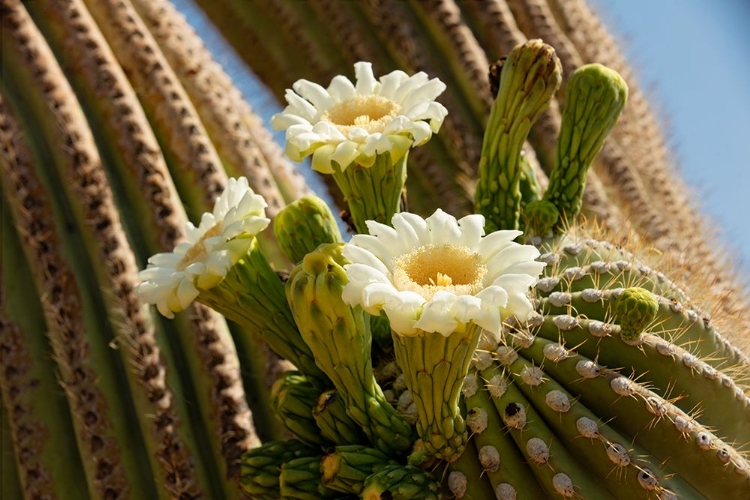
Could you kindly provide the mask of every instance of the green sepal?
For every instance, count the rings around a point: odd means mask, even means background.
[[[398,159],[394,160],[391,152],[374,155],[372,165],[353,163],[342,169],[335,163],[333,177],[342,192],[355,228],[360,233],[367,233],[366,221],[371,220],[385,224],[390,225],[393,215],[400,211],[402,189],[405,183],[407,175],[406,163],[408,156],[405,151],[397,153]],[[392,136],[388,139],[392,141],[399,136]]]
[[[268,263],[259,248],[257,240],[254,239],[246,254],[231,268],[222,282],[209,290],[200,290],[197,301],[209,306],[226,317],[262,337],[274,352],[293,363],[297,368],[321,386],[330,386],[325,374],[316,366],[311,350],[301,337],[297,329],[285,296],[283,283]]]
[[[322,244],[340,242],[342,238],[334,216],[324,201],[316,196],[304,196],[282,209],[275,218],[273,228],[282,251],[287,258],[295,264],[301,262],[304,256]]]
[[[428,472],[409,465],[389,465],[366,479],[361,496],[362,500],[438,500],[440,496],[440,489],[439,482]]]
[[[333,443],[342,444],[351,444],[367,442],[367,438],[361,428],[346,412],[345,405],[341,397],[339,397],[335,388],[324,392],[319,395],[313,408],[312,415],[319,429],[322,436]]]
[[[371,475],[388,466],[396,463],[383,453],[375,449],[360,445],[348,445],[346,446],[337,446],[334,450],[323,457],[320,466],[323,484],[327,487],[344,493],[359,494],[364,487],[365,480]]]
[[[388,403],[374,377],[371,358],[371,343],[370,318],[359,306],[353,308],[342,301],[342,291],[348,280],[343,265],[348,262],[341,253],[344,244],[330,244],[321,246],[313,252],[307,255],[291,274],[286,286],[287,296],[303,339],[310,346],[318,366],[329,376],[345,404],[347,414],[360,425],[374,446],[385,453],[404,454],[412,447],[412,429],[408,422]]]
[[[453,462],[463,453],[468,437],[465,422],[458,406],[461,386],[468,372],[469,364],[478,344],[483,329],[470,323],[461,331],[456,331],[447,336],[436,333],[421,332],[414,336],[405,336],[393,333],[394,345],[397,361],[403,372],[405,380],[417,409],[417,431],[428,451],[437,458]]]
[[[321,456],[319,456],[297,458],[286,462],[281,466],[280,483],[280,490],[281,498],[292,500],[318,500],[326,498],[335,498],[341,495],[334,490],[330,489],[323,485],[321,474]]]
[[[315,456],[319,452],[296,440],[271,442],[246,452],[242,457],[241,462],[240,485],[243,490],[255,499],[262,500],[278,500],[280,496],[280,477],[282,464],[297,458]]]
[[[299,440],[313,447],[331,444],[321,433],[313,416],[313,409],[320,391],[302,374],[296,371],[289,371],[281,374],[274,383],[271,390],[271,403],[278,417],[289,431]]]

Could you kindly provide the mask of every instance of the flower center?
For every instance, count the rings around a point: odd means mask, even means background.
[[[481,256],[466,247],[451,245],[436,245],[430,244],[415,249],[411,252],[403,255],[396,259],[393,274],[393,280],[396,288],[403,291],[407,290],[416,292],[423,296],[426,300],[430,300],[435,293],[441,290],[449,291],[458,295],[473,295],[484,289],[483,280],[487,272],[486,266],[482,265]]]
[[[222,222],[220,221],[212,227],[196,242],[190,248],[185,254],[181,261],[177,264],[176,269],[181,271],[188,267],[191,264],[199,260],[205,260],[207,257],[206,248],[204,244],[204,240],[211,237],[221,234],[222,228]]]
[[[369,133],[382,132],[385,128],[398,114],[401,110],[401,106],[394,101],[378,95],[358,95],[336,104],[330,108],[321,116],[320,120],[331,123],[345,134],[353,127],[359,127],[364,129]]]

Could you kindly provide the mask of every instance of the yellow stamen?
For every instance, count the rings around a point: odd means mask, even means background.
[[[465,247],[453,245],[424,245],[398,258],[395,263],[393,276],[394,284],[399,290],[410,290],[418,293],[428,300],[438,291],[443,290],[450,291],[457,294],[467,294],[472,295],[479,292],[483,287],[483,281],[488,269],[482,264],[480,255]]]
[[[401,106],[389,99],[376,95],[357,95],[331,107],[321,116],[320,120],[331,123],[343,133],[347,133],[349,129],[356,126],[364,129],[369,133],[382,132],[385,128],[398,114],[401,110]]]
[[[185,254],[185,255],[177,265],[176,269],[181,271],[188,267],[190,264],[199,260],[204,260],[207,256],[205,246],[203,243],[205,239],[221,234],[222,230],[222,222],[219,222],[209,229]]]

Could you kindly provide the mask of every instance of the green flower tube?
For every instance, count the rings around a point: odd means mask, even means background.
[[[358,307],[353,308],[343,302],[341,295],[348,279],[342,265],[348,263],[341,253],[343,244],[331,244],[322,246],[312,253],[308,254],[292,273],[286,287],[287,296],[302,336],[313,352],[317,364],[332,380],[338,395],[343,398],[348,415],[361,426],[376,449],[392,455],[403,454],[410,449],[412,442],[412,431],[410,426],[386,400],[374,377],[371,359],[371,348],[370,317]]]
[[[273,228],[282,251],[287,258],[295,264],[301,262],[305,255],[324,243],[333,243],[343,241],[334,217],[329,208],[323,200],[315,196],[305,196],[283,208],[275,218]]]

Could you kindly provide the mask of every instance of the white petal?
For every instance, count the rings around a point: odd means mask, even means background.
[[[380,95],[387,98],[393,98],[396,91],[403,83],[409,79],[409,77],[404,71],[396,70],[380,78],[381,86],[379,94]]]
[[[485,261],[488,268],[488,274],[491,276],[496,276],[502,273],[511,266],[518,263],[531,261],[539,256],[539,250],[530,245],[518,245],[514,244],[508,246],[493,256],[487,261]]]
[[[425,220],[430,231],[430,237],[433,244],[440,245],[454,245],[459,238],[461,233],[456,220],[452,215],[448,214],[439,208],[434,214]]]
[[[399,292],[390,284],[378,283],[372,283],[363,288],[360,304],[366,312],[373,314],[377,314],[386,304],[390,298],[397,296]]]
[[[404,254],[407,250],[407,248],[402,241],[398,232],[393,228],[387,225],[368,220],[366,224],[369,234],[378,238],[382,244],[389,249],[392,255]]]
[[[414,326],[426,332],[436,332],[446,336],[450,335],[458,325],[458,321],[453,317],[451,309],[456,300],[456,296],[447,292],[437,292],[430,301],[425,304],[420,318]]]
[[[359,155],[358,144],[352,141],[347,140],[340,143],[336,148],[335,152],[330,156],[331,160],[337,162],[342,169],[344,169],[353,162]]]
[[[522,234],[522,231],[512,230],[503,230],[493,232],[483,238],[478,246],[477,250],[484,258],[486,262],[495,254],[508,246],[509,243]]]
[[[285,130],[292,126],[297,125],[309,124],[309,121],[305,118],[297,115],[281,112],[283,113],[278,113],[272,116],[270,122],[274,130]]]
[[[391,271],[393,267],[394,254],[391,249],[384,245],[382,241],[372,235],[359,234],[351,237],[350,244],[362,247],[369,251],[376,257]]]
[[[459,219],[457,222],[461,232],[460,238],[455,245],[464,246],[474,251],[478,246],[482,236],[484,235],[484,228],[485,220],[483,216],[479,214],[472,214]]]
[[[341,102],[352,97],[356,94],[355,88],[351,81],[345,77],[340,75],[333,78],[327,90],[329,94],[333,97],[336,102]]]
[[[379,259],[367,249],[353,244],[343,246],[342,254],[354,264],[361,264],[372,268],[382,274],[387,276],[390,272],[380,259]]]
[[[313,105],[319,112],[327,109],[335,103],[329,93],[320,85],[303,79],[294,83],[293,88],[295,92],[313,104]]]
[[[428,226],[426,220],[418,216],[418,215],[406,212],[404,212],[394,215],[394,219],[397,217],[401,218],[405,223],[411,226],[419,241],[422,245],[431,243],[430,231]]]
[[[536,277],[524,274],[505,274],[494,280],[493,285],[501,287],[507,291],[509,295],[516,293],[525,293],[536,280]]]
[[[393,98],[396,102],[401,103],[408,98],[408,97],[412,92],[428,82],[428,78],[425,72],[419,72],[408,79],[407,81],[403,82],[393,95]]]
[[[508,299],[508,293],[502,286],[496,285],[491,285],[477,293],[476,297],[480,298],[483,302],[498,308],[506,306]]]
[[[368,62],[359,62],[354,64],[355,72],[355,77],[357,81],[356,86],[356,93],[362,95],[368,95],[374,93],[377,83],[372,70],[372,64]]]
[[[401,102],[403,109],[409,109],[418,104],[427,101],[433,101],[446,90],[446,85],[438,79],[433,79],[412,92],[404,99]]]
[[[401,240],[405,252],[408,252],[420,245],[420,237],[413,225],[408,223],[404,213],[396,213],[392,219],[392,225],[398,234],[398,238]]]
[[[312,104],[298,95],[291,89],[287,89],[285,93],[285,98],[289,105],[284,111],[284,113],[290,113],[295,114],[304,118],[311,122],[317,118],[318,111]]]
[[[425,299],[418,294],[407,291],[403,291],[392,297],[387,301],[383,309],[389,320],[391,329],[397,333],[403,335],[414,335],[417,331],[415,325],[421,313]]]

